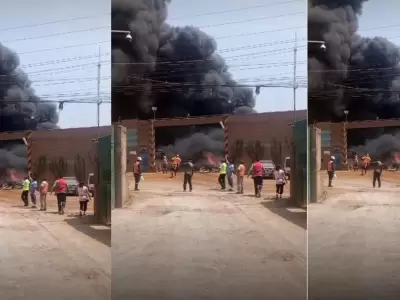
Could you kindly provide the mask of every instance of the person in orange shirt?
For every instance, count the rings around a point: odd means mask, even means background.
[[[176,177],[177,173],[179,170],[180,165],[181,163],[181,159],[178,154],[171,159],[172,161],[172,166],[173,170],[172,168],[171,178]]]
[[[46,179],[43,179],[40,186],[40,210],[42,211],[46,211],[47,209],[47,196],[49,189],[49,185]]]
[[[246,173],[246,168],[243,161],[240,161],[240,163],[238,167],[236,172],[237,178],[237,193],[239,194],[243,194],[244,192],[244,186],[243,188],[244,181],[244,177]]]
[[[369,166],[371,162],[371,158],[370,158],[369,154],[367,154],[363,157],[362,158],[363,162],[363,166],[361,174],[362,175],[366,174]]]

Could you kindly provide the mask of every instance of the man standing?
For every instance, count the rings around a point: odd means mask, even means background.
[[[24,205],[24,207],[27,207],[29,204],[28,200],[30,188],[30,182],[29,177],[25,177],[24,180],[23,184],[23,188],[21,196],[21,200],[23,201]]]
[[[334,177],[335,173],[335,157],[333,156],[331,156],[329,161],[328,162],[327,168],[328,178],[328,187],[333,187],[332,185],[332,181]]]
[[[184,175],[183,190],[186,191],[187,183],[189,186],[189,191],[192,192],[192,180],[194,172],[194,164],[193,164],[191,159],[189,159],[188,162],[183,165],[184,171]]]
[[[259,159],[256,160],[256,161],[251,167],[249,171],[252,175],[253,180],[254,184],[255,197],[260,198],[263,185],[263,177],[265,172],[263,164],[261,163]]]
[[[378,188],[382,187],[381,186],[381,175],[383,171],[383,165],[379,157],[378,160],[375,162],[374,163],[373,182],[373,186],[375,189],[376,184],[376,180],[378,183]]]
[[[370,154],[367,154],[362,158],[363,162],[363,166],[361,174],[362,175],[366,174],[371,161],[371,159],[369,155]]]
[[[237,193],[239,194],[243,194],[244,192],[244,188],[243,186],[244,182],[244,178],[246,170],[246,168],[243,162],[244,161],[240,161],[240,163],[237,169],[237,173],[236,171],[237,177]]]
[[[235,171],[234,164],[232,162],[228,161],[227,174],[228,183],[229,187],[229,191],[233,191],[233,176]]]
[[[181,159],[178,154],[171,159],[172,161],[172,169],[171,178],[176,177],[178,171],[181,163]]]
[[[142,173],[141,163],[142,159],[141,157],[137,157],[137,159],[135,163],[134,162],[133,171],[135,183],[135,191],[139,191],[139,183],[141,179]]]
[[[49,185],[46,179],[43,179],[40,186],[40,210],[43,211],[47,211],[47,199],[48,187]]]
[[[55,190],[56,195],[57,199],[58,209],[58,213],[61,215],[63,215],[65,211],[66,204],[67,184],[66,180],[62,177],[55,182],[53,186],[53,191]]]
[[[226,181],[227,165],[225,160],[222,160],[221,163],[219,170],[219,174],[218,181],[221,187],[221,190],[225,190],[226,188]]]
[[[168,160],[166,155],[164,153],[162,156],[162,172],[163,174],[167,174]]]
[[[38,186],[37,182],[35,178],[31,176],[30,187],[30,196],[32,204],[32,208],[36,208],[36,193]]]

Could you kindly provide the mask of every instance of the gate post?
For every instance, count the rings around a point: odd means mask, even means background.
[[[155,132],[154,119],[150,120],[149,121],[149,137],[150,135],[149,144],[149,166],[151,171],[153,172],[157,172],[156,163],[156,154],[155,156],[156,149]]]
[[[341,153],[341,157],[342,165],[344,170],[348,170],[348,166],[347,159],[348,159],[347,154],[348,151],[347,146],[347,124],[345,121],[342,125],[342,142]]]
[[[30,176],[33,175],[34,169],[33,171],[32,154],[33,150],[32,141],[32,131],[28,131],[26,138],[27,144],[27,153],[28,169],[28,173]]]
[[[229,116],[225,117],[223,121],[224,127],[224,150],[225,158],[227,159],[229,156],[229,135],[228,120]]]

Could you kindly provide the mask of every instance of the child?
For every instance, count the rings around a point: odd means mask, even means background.
[[[91,200],[89,190],[84,184],[84,182],[80,182],[78,187],[78,191],[80,206],[80,216],[85,215],[86,215],[87,207],[89,201]]]

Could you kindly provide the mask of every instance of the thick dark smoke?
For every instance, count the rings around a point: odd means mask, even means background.
[[[120,119],[148,119],[153,117],[152,106],[157,107],[156,118],[163,118],[238,113],[254,113],[255,100],[251,89],[236,87],[237,83],[233,79],[223,58],[216,53],[217,47],[215,40],[197,28],[191,26],[183,27],[172,27],[166,23],[168,1],[160,0],[113,0],[112,5],[112,30],[131,30],[133,39],[132,43],[126,40],[123,35],[113,35],[112,47],[113,75],[113,88],[112,117],[113,121]],[[157,141],[163,145],[167,145],[189,134],[189,129],[175,128],[157,131]]]
[[[366,141],[365,145],[358,146],[356,147],[352,147],[351,150],[361,155],[366,155],[364,154],[369,153],[373,159],[379,158],[390,163],[393,159],[393,155],[396,153],[400,153],[400,132],[393,134],[385,134],[376,139],[368,140]]]
[[[50,129],[57,128],[58,118],[57,110],[55,104],[45,103],[36,95],[28,76],[23,70],[19,68],[20,62],[18,55],[0,43],[0,132],[45,129]],[[20,170],[26,168],[26,151],[25,146],[21,146],[20,142],[10,142],[0,141],[0,171],[9,168],[15,168]]]
[[[323,40],[326,44],[326,51],[322,50],[318,44],[309,44],[308,57],[309,76],[309,96],[308,109],[310,122],[321,121],[329,121],[336,122],[345,120],[344,109],[349,111],[348,120],[369,120],[391,118],[398,118],[400,114],[400,52],[398,47],[384,37],[364,38],[357,34],[358,26],[358,18],[362,12],[362,5],[369,0],[309,0],[308,21],[308,40]],[[372,135],[383,133],[375,130]]]

